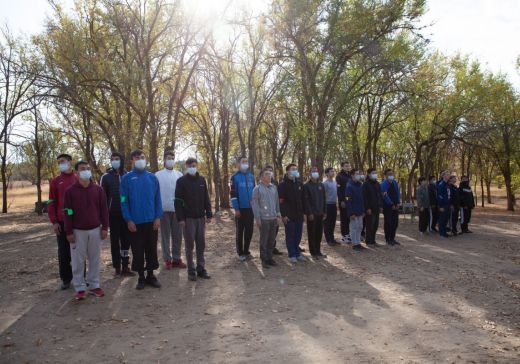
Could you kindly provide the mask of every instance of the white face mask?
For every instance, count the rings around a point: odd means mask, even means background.
[[[64,162],[66,163],[61,163],[59,164],[59,168],[60,172],[65,172],[69,171],[70,167],[70,163],[68,162]]]
[[[90,179],[92,176],[92,174],[90,170],[83,170],[79,172],[79,175],[80,179],[85,180],[90,180]]]
[[[396,178],[392,175],[391,175],[386,178],[390,181],[392,181]]]
[[[111,163],[112,168],[116,170],[120,168],[121,163],[120,160],[112,160]]]
[[[354,175],[354,180],[357,181],[361,181],[362,176],[360,175]]]
[[[240,164],[240,169],[242,172],[246,172],[249,168],[249,164],[245,163],[241,163],[243,164]]]
[[[187,171],[187,173],[193,176],[197,173],[197,168],[195,167],[188,167],[186,171]]]
[[[370,174],[370,176],[371,180],[375,180],[373,181],[377,180],[377,174],[375,173],[374,173]]]
[[[319,173],[317,172],[312,172],[311,174],[311,178],[316,179],[320,178],[319,177]]]
[[[171,159],[167,159],[165,162],[165,167],[168,169],[172,169],[174,167],[175,161]]]
[[[140,170],[144,170],[146,167],[146,163],[147,165],[146,159],[139,159],[134,162],[135,169],[136,168]]]

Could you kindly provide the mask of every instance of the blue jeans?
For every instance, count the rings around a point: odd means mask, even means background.
[[[300,257],[299,245],[301,241],[302,237],[303,227],[303,222],[296,222],[290,221],[285,225],[286,243],[288,254],[290,258],[295,257]]]
[[[442,236],[447,236],[446,227],[447,229],[447,224],[450,218],[451,213],[450,208],[450,206],[445,206],[443,212],[439,211],[439,218],[438,222],[439,230],[439,234]]]

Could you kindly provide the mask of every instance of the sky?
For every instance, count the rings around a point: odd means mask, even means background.
[[[495,72],[502,72],[506,74],[518,90],[520,90],[520,72],[515,66],[517,58],[520,54],[520,0],[428,0],[429,9],[423,19],[423,25],[432,25],[423,30],[423,34],[432,41],[432,46],[446,54],[451,55],[458,53],[466,54],[477,59],[487,68]],[[42,30],[45,19],[51,8],[46,0],[0,0],[0,22],[7,23],[14,32],[22,32],[28,34],[35,34]],[[226,5],[229,0],[185,0],[197,6],[199,12],[201,8],[211,11]],[[266,0],[234,0],[241,4],[250,2],[258,9],[258,4]],[[73,0],[62,0],[59,2],[71,4]]]

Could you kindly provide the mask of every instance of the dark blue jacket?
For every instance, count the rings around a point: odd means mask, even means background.
[[[252,173],[249,172],[245,173],[238,171],[231,177],[230,190],[231,201],[233,209],[246,208],[251,208],[251,203],[252,193],[255,186],[255,179]]]
[[[360,216],[364,214],[365,209],[364,209],[363,186],[362,182],[357,182],[350,180],[347,184],[345,191],[345,196],[347,207],[349,217],[353,215]]]
[[[437,188],[437,205],[440,207],[449,207],[450,205],[450,190],[447,182],[445,182],[442,180],[438,183]]]
[[[106,193],[108,209],[111,214],[121,214],[120,191],[120,185],[122,177],[128,172],[124,171],[118,173],[111,167],[106,173],[102,175],[99,183]]]
[[[121,181],[120,189],[122,213],[126,222],[131,221],[136,224],[152,222],[163,215],[162,203],[161,199],[159,183],[157,178],[154,174],[147,171],[134,169],[134,170],[124,175]]]
[[[396,191],[396,201],[394,201],[390,198],[389,191],[390,187],[390,183],[386,178],[385,180],[381,182],[380,187],[381,185],[381,191],[383,196],[383,200],[385,205],[396,205],[400,204],[401,196],[400,197],[400,192],[398,184],[396,180],[393,180],[392,183]]]

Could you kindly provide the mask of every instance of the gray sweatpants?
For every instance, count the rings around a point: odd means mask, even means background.
[[[205,217],[201,218],[186,218],[184,230],[185,249],[188,273],[193,275],[196,271],[201,272],[205,270],[205,261],[204,257],[205,245]],[[195,270],[193,258],[193,249],[196,248],[196,255],[197,265]]]
[[[161,239],[162,255],[164,261],[179,261],[181,258],[182,232],[182,228],[177,220],[175,212],[165,211],[162,216],[160,220]]]
[[[363,216],[351,216],[350,221],[350,234],[353,246],[354,245],[359,245],[361,242],[361,234],[363,227]]]
[[[265,262],[272,260],[272,253],[276,237],[278,222],[275,218],[274,220],[261,220],[260,235],[260,256],[262,261]]]
[[[73,278],[73,282],[76,292],[85,291],[87,287],[86,282],[89,284],[89,289],[95,289],[100,287],[100,271],[101,249],[101,231],[99,227],[91,230],[82,230],[74,229],[73,231],[75,239],[75,244],[70,244],[71,254],[71,259]],[[85,281],[84,275],[85,263],[86,259],[88,261],[87,280]]]

